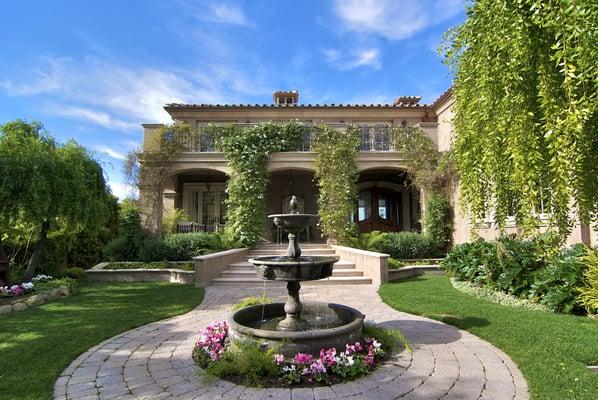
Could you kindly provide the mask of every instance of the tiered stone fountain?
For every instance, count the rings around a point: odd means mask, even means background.
[[[301,256],[301,251],[296,236],[317,220],[317,215],[298,213],[297,208],[297,201],[294,195],[290,201],[291,213],[270,215],[275,225],[288,232],[289,243],[286,256],[269,256],[257,257],[250,260],[254,267],[259,278],[266,280],[286,281],[288,294],[286,303],[271,303],[246,307],[232,314],[229,318],[229,336],[232,342],[249,340],[277,347],[279,352],[291,356],[299,352],[317,354],[321,348],[344,348],[345,344],[356,342],[361,336],[365,316],[357,310],[341,304],[316,302],[302,303],[300,299],[300,282],[324,279],[332,276],[333,264],[339,260],[338,256]]]

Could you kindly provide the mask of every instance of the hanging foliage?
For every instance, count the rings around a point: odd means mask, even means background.
[[[408,173],[411,181],[415,187],[428,193],[434,193],[443,195],[448,198],[452,184],[456,178],[456,173],[452,161],[452,151],[442,153],[437,150],[436,146],[432,141],[420,128],[411,126],[394,127],[391,133],[394,149],[409,156],[404,158]]]
[[[552,225],[557,228],[562,237],[568,235],[575,217],[570,211],[573,204],[581,220],[587,223],[596,218],[598,207],[598,87],[598,8],[594,0],[518,0],[479,0],[468,6],[468,18],[460,27],[447,33],[443,47],[447,62],[455,73],[454,92],[456,96],[454,126],[456,131],[455,152],[462,199],[475,220],[484,220],[487,210],[493,210],[495,222],[503,229],[508,215],[513,215],[525,235],[534,232],[538,227],[537,214],[542,211],[549,213]]]
[[[241,244],[248,246],[255,245],[260,241],[266,220],[265,197],[268,184],[267,162],[271,153],[288,151],[296,149],[309,127],[293,122],[280,124],[271,122],[257,124],[250,128],[243,128],[232,125],[221,127],[211,126],[209,130],[215,141],[216,148],[224,153],[232,171],[227,186],[227,223],[225,229],[232,238]]]
[[[358,169],[355,161],[360,140],[358,130],[350,126],[345,132],[322,124],[313,140],[313,149],[316,153],[315,166],[315,176],[319,189],[318,203],[321,229],[328,237],[341,243],[351,236],[352,228],[350,217],[354,210],[358,190],[357,185]]]

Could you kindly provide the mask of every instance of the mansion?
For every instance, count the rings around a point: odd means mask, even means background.
[[[356,161],[359,172],[358,181],[359,193],[352,218],[360,231],[417,231],[421,229],[420,221],[425,211],[425,193],[420,193],[410,184],[405,160],[410,156],[394,150],[390,138],[391,127],[408,125],[419,127],[431,140],[440,152],[449,151],[454,134],[451,122],[454,99],[450,88],[431,104],[420,104],[420,97],[410,96],[399,97],[391,104],[301,104],[298,91],[278,91],[273,93],[272,104],[167,104],[164,108],[171,116],[175,124],[185,123],[198,128],[201,134],[185,142],[185,149],[175,162],[165,185],[162,204],[163,210],[177,208],[184,209],[193,222],[193,229],[211,231],[218,229],[226,220],[225,202],[227,177],[231,172],[223,154],[215,149],[210,135],[201,133],[201,129],[210,125],[224,125],[233,124],[243,127],[266,121],[282,122],[289,121],[316,125],[325,124],[336,129],[344,129],[350,125],[357,127],[360,135],[360,146]],[[318,187],[314,182],[314,167],[315,153],[311,151],[309,137],[293,151],[272,154],[268,163],[270,182],[265,200],[267,214],[287,213],[290,196],[297,195],[301,212],[317,214]],[[453,243],[469,242],[474,227],[480,237],[492,239],[499,234],[497,227],[489,220],[475,226],[459,208],[458,187],[451,198],[454,211]],[[598,244],[598,233],[582,224],[575,226],[568,241],[572,243],[583,242],[594,245]],[[152,136],[163,125],[155,124],[143,124],[145,145],[151,143]],[[314,242],[325,240],[315,225],[305,233],[307,240]],[[269,224],[262,236],[268,241],[281,239],[274,226]],[[140,195],[143,200],[144,192],[142,184]],[[514,225],[507,229],[516,230]]]

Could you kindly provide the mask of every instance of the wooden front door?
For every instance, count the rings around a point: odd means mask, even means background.
[[[402,208],[401,193],[386,189],[373,188],[360,191],[356,213],[356,220],[360,232],[369,232],[374,231],[393,232],[402,230],[402,223],[401,212]]]

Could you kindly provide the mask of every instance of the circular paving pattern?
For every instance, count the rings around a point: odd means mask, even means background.
[[[55,383],[54,399],[181,399],[245,399],[249,400],[268,399],[294,400],[305,399],[351,399],[355,400],[390,399],[430,400],[441,399],[528,399],[527,384],[518,368],[507,355],[490,344],[467,332],[439,322],[394,310],[381,301],[373,286],[333,286],[325,287],[316,285],[302,288],[302,299],[309,302],[316,299],[350,305],[366,314],[366,320],[385,327],[400,328],[413,349],[396,355],[390,361],[367,376],[351,382],[326,387],[286,389],[263,389],[251,388],[216,379],[206,384],[198,375],[198,369],[191,357],[192,350],[201,330],[212,321],[225,319],[231,306],[243,298],[252,295],[262,295],[263,288],[210,287],[206,289],[205,298],[201,305],[187,314],[147,325],[116,336],[90,349],[72,362]],[[268,297],[283,299],[286,291],[279,286],[267,289]]]

